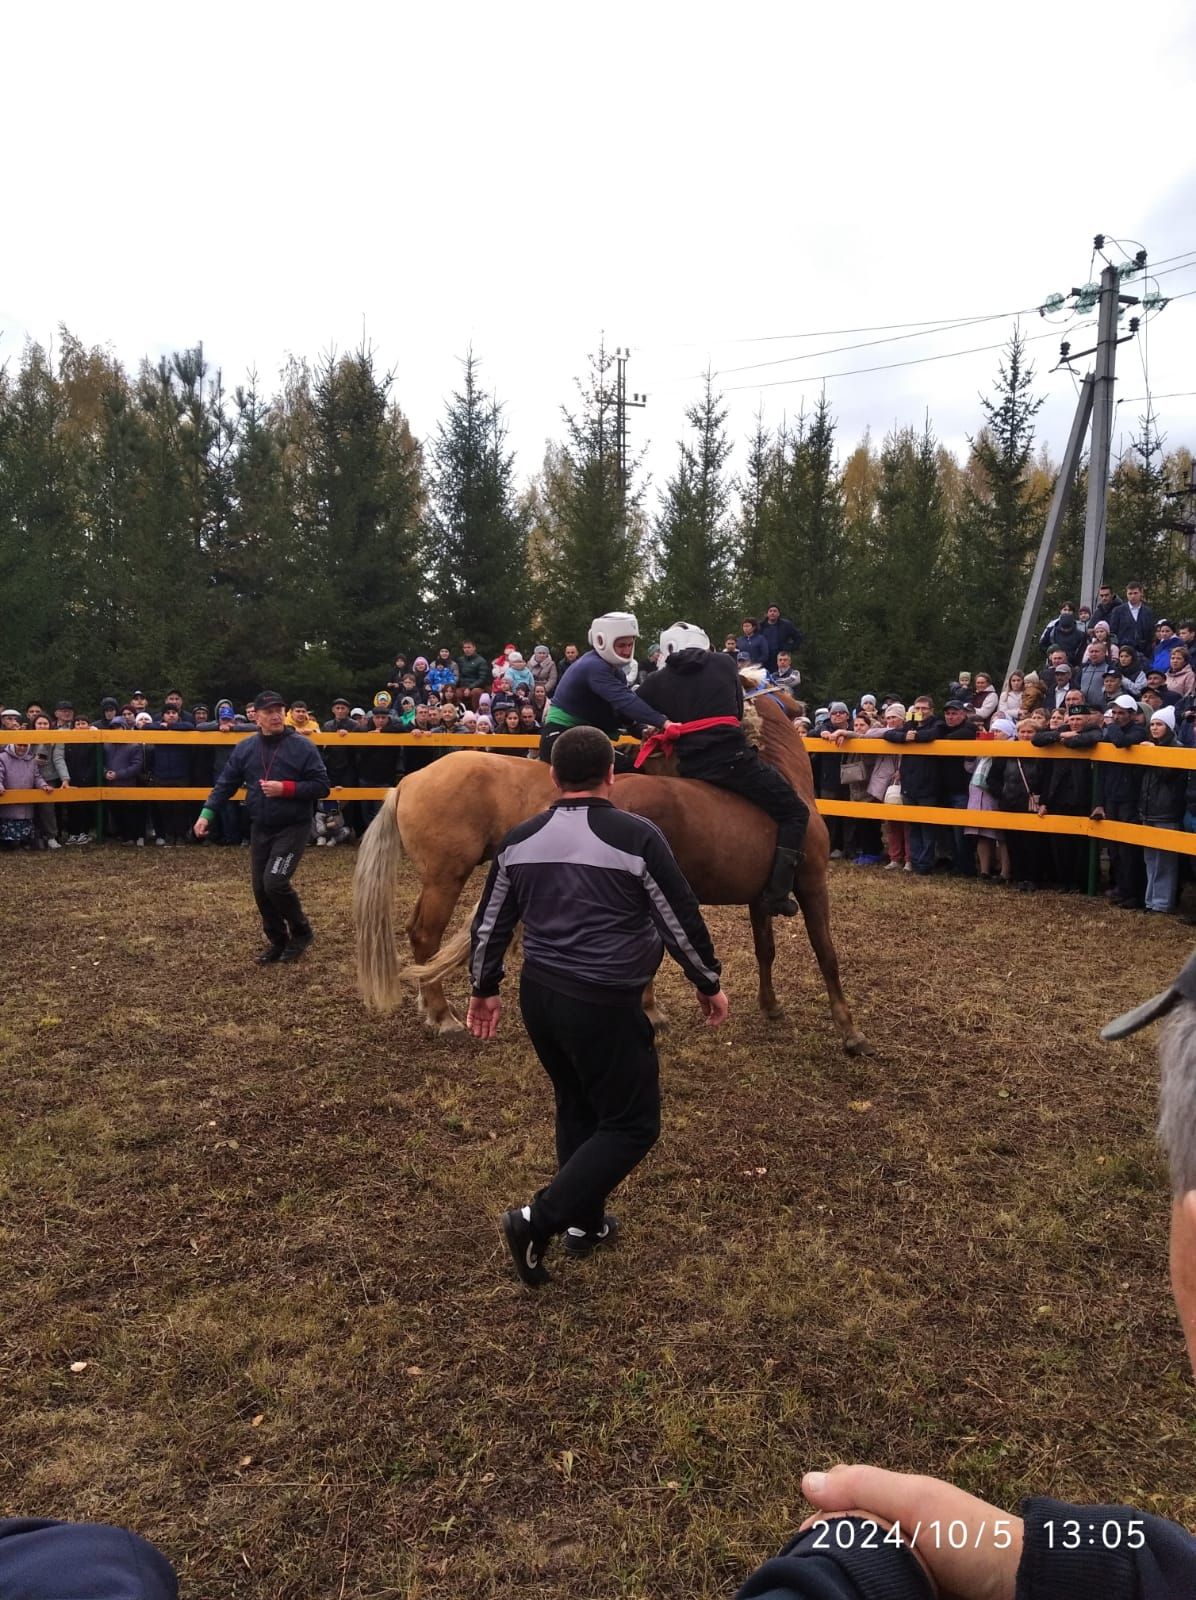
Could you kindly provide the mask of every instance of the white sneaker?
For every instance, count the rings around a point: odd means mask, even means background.
[[[146,842],[144,838],[139,837],[135,842],[137,847],[143,848]]]
[[[156,836],[153,843],[157,846],[165,846],[167,841],[162,836]]]
[[[338,840],[331,838],[329,838],[323,841],[329,849],[336,846]]]
[[[898,869],[901,865],[901,863],[895,860],[891,860],[886,863],[884,870],[891,870]]]
[[[92,837],[87,833],[80,833],[75,838],[75,843],[79,845],[86,845],[90,843]]]
[[[912,863],[906,862],[903,867],[903,871],[907,873],[912,873]]]
[[[60,844],[57,838],[51,837],[47,839],[47,848],[51,850],[57,850],[61,848]]]
[[[327,845],[329,841],[324,837],[322,836],[317,838],[315,842],[317,847],[323,847]]]

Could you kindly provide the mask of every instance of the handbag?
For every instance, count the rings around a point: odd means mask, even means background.
[[[883,798],[883,803],[893,805],[903,804],[903,796],[899,779],[895,779],[886,789]]]
[[[849,758],[841,762],[840,771],[840,782],[846,784],[861,784],[866,781],[867,771],[863,758]]]

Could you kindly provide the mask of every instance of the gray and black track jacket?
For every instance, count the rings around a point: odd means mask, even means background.
[[[546,986],[584,1000],[616,1004],[635,1003],[656,972],[666,946],[690,982],[703,994],[717,993],[721,968],[695,897],[660,830],[648,820],[618,810],[606,799],[583,796],[559,800],[547,811],[517,826],[505,837],[494,860],[471,931],[470,973],[475,997],[496,995],[503,976],[503,958],[518,921],[523,919],[524,972]]]

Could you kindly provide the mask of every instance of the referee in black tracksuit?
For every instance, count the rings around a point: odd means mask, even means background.
[[[253,892],[268,943],[257,957],[258,964],[298,961],[315,938],[292,881],[308,842],[315,802],[329,795],[329,778],[318,748],[306,737],[285,725],[285,702],[276,691],[262,691],[253,702],[259,733],[240,742],[229,756],[193,828],[201,839],[219,807],[244,785],[250,822],[251,870]]]
[[[659,829],[644,819],[616,810],[612,804],[613,748],[605,733],[580,725],[562,732],[552,749],[552,775],[560,797],[548,810],[510,831],[495,856],[471,931],[469,1028],[479,1038],[493,1037],[498,1027],[504,954],[519,919],[524,927],[520,1002],[525,1026],[555,1091],[558,1172],[529,1205],[504,1212],[501,1227],[520,1279],[533,1288],[549,1279],[542,1258],[552,1236],[564,1233],[566,1250],[580,1256],[615,1238],[618,1223],[604,1212],[607,1197],[656,1142],[660,1125],[659,1076],[653,1029],[642,1009],[642,994],[667,948],[697,990],[700,1007],[712,1026],[725,1019],[728,1004],[718,982],[721,969],[695,898]]]

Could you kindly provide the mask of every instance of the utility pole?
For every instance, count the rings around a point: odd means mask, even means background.
[[[1115,266],[1107,265],[1101,275],[1100,302],[1092,410],[1091,442],[1079,604],[1094,607],[1103,572],[1107,530],[1107,503],[1112,425],[1118,314],[1121,301],[1137,305],[1137,298],[1119,295],[1120,276]]]
[[[1075,311],[1088,312],[1099,303],[1097,344],[1087,350],[1073,353],[1066,342],[1061,345],[1060,365],[1069,366],[1071,361],[1087,355],[1096,355],[1095,371],[1083,379],[1071,432],[1052,499],[1006,674],[1021,669],[1044,594],[1066,505],[1077,472],[1085,436],[1091,418],[1091,443],[1079,604],[1093,607],[1103,574],[1107,526],[1107,504],[1115,374],[1116,346],[1137,335],[1138,318],[1130,319],[1128,335],[1117,337],[1117,324],[1123,308],[1140,303],[1136,297],[1119,293],[1122,279],[1145,270],[1147,257],[1144,249],[1130,262],[1104,267],[1099,286],[1093,282],[1071,291]],[[1063,309],[1068,297],[1058,293],[1050,296],[1039,309],[1041,315]],[[1096,235],[1094,250],[1103,251],[1105,237]],[[1157,304],[1162,297],[1147,297],[1147,307]]]
[[[627,408],[642,408],[646,406],[648,395],[635,393],[628,399],[626,384],[626,365],[631,353],[627,347],[616,347],[616,424],[618,455],[618,476],[621,517],[626,521],[627,473]]]

